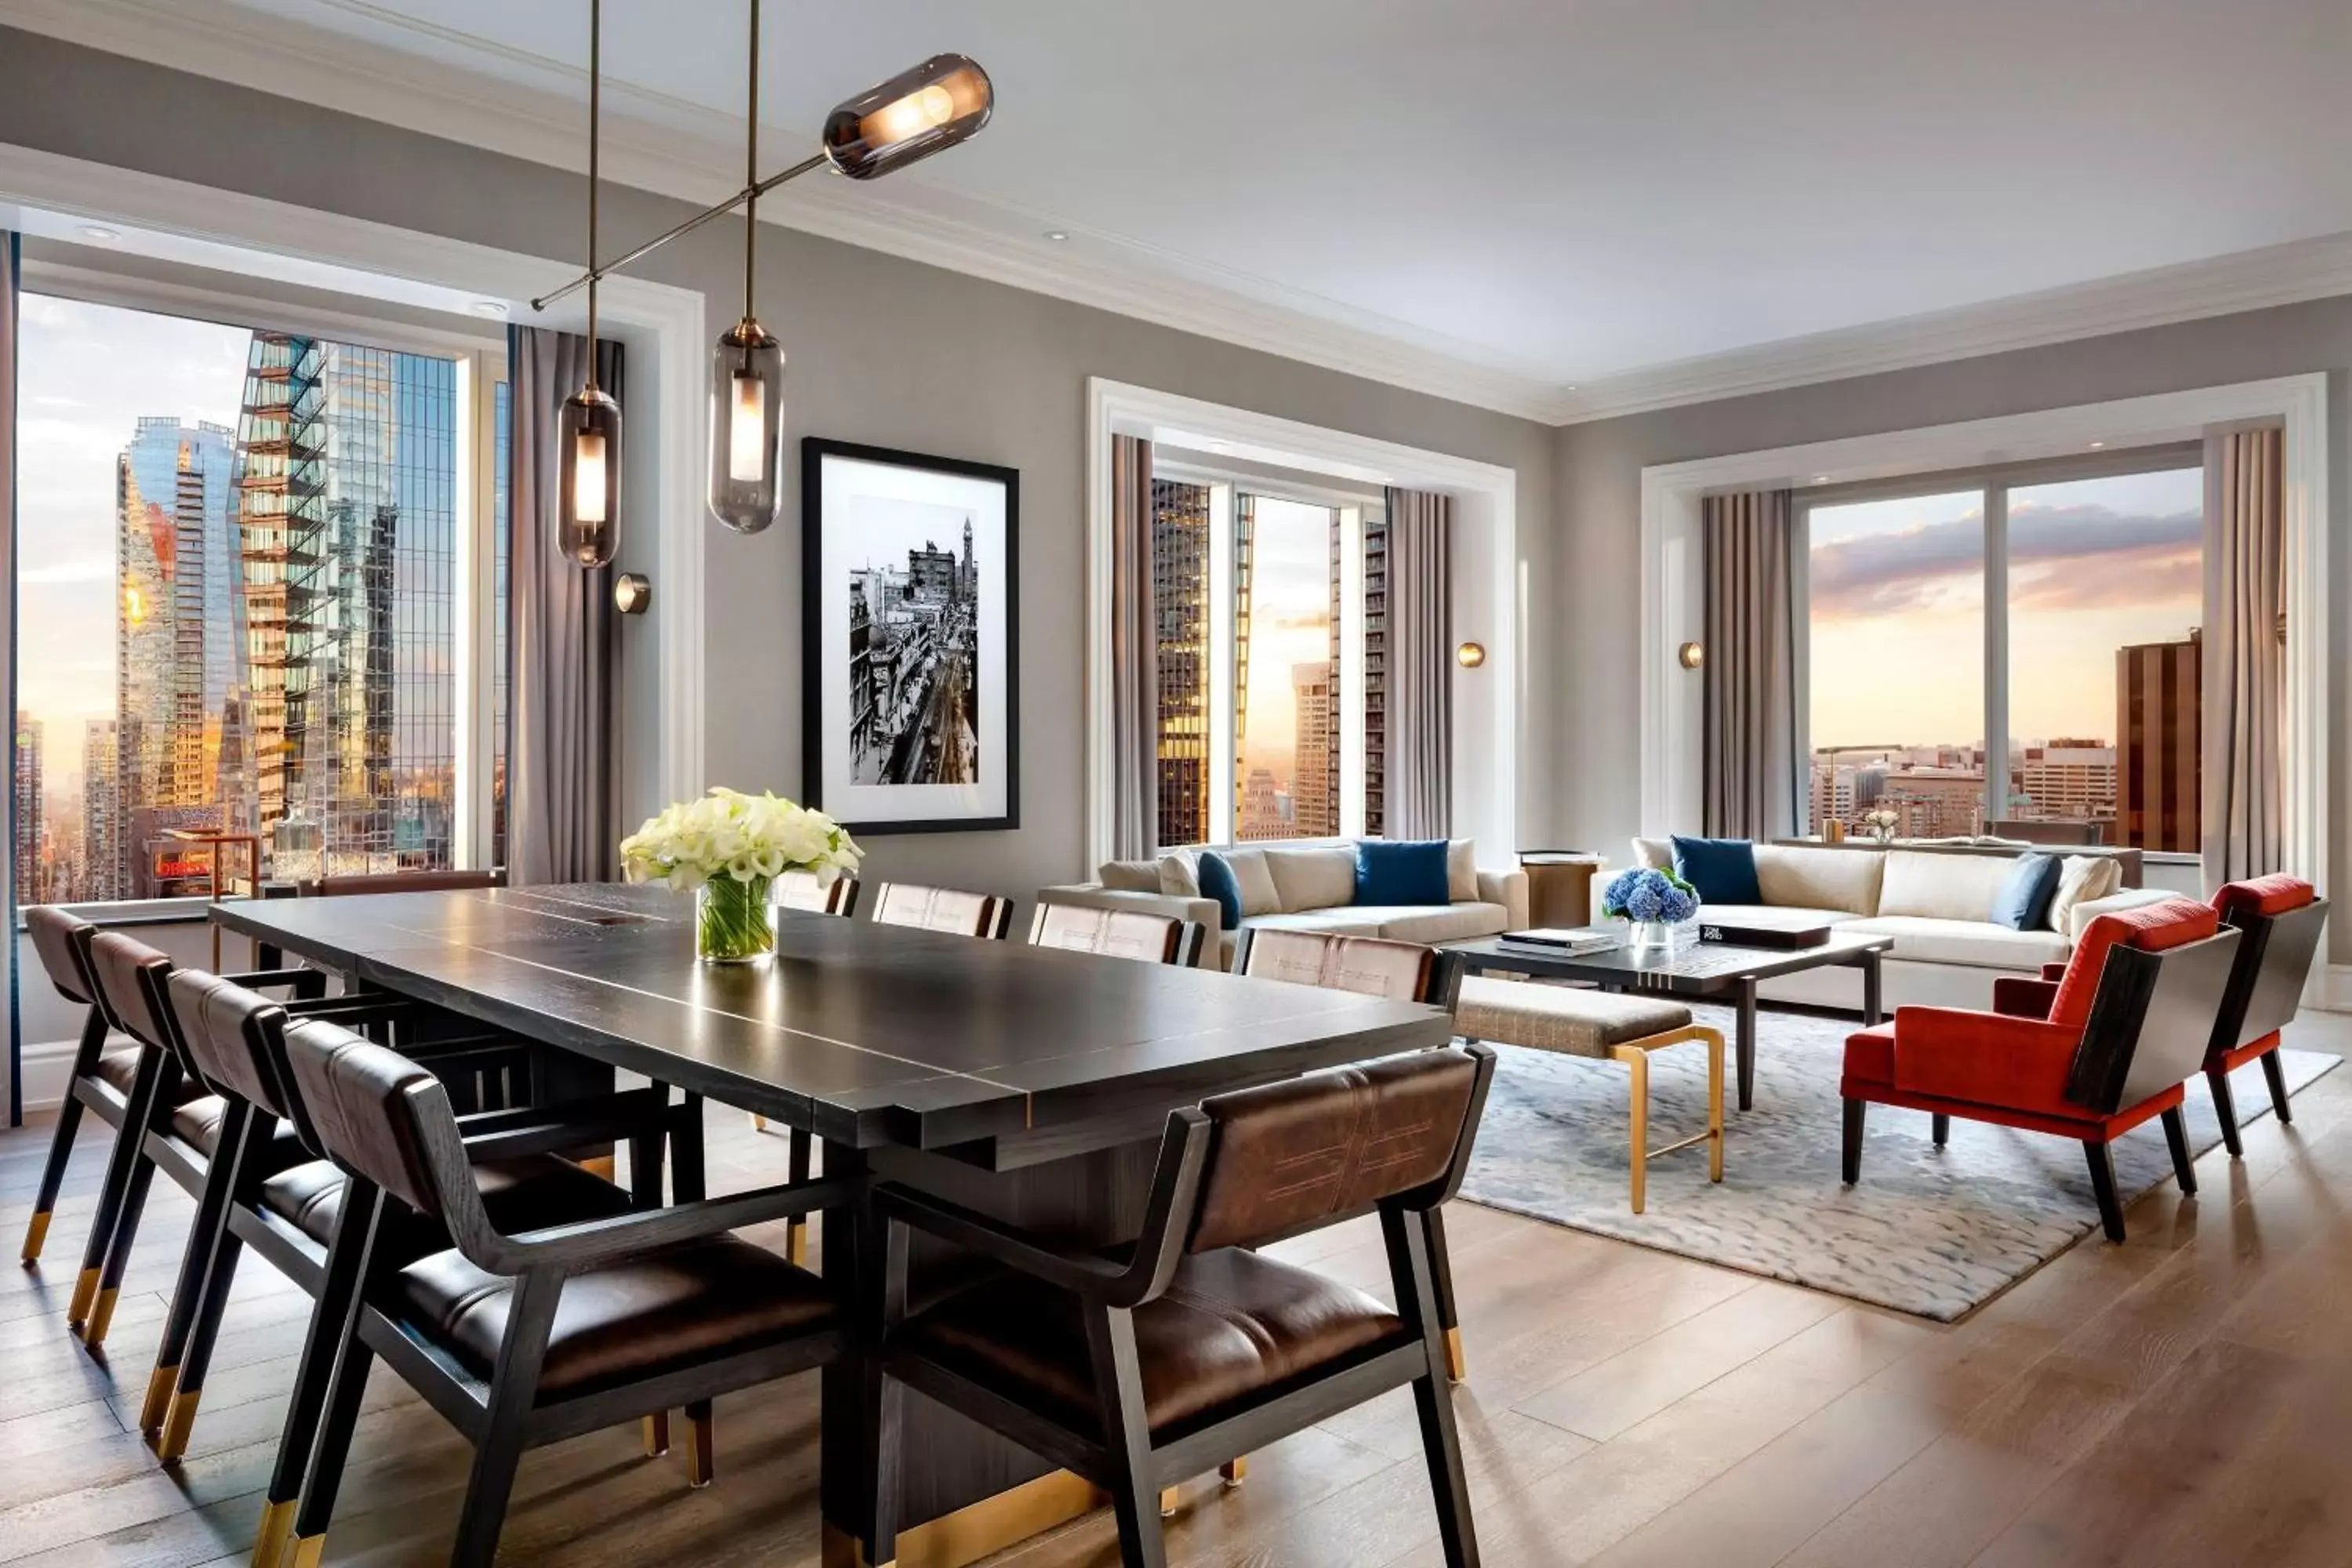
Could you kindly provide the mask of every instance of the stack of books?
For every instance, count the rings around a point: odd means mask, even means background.
[[[1556,956],[1576,956],[1611,950],[1623,945],[1624,936],[1622,930],[1604,928],[1544,928],[1502,933],[1498,940],[1503,945]]]

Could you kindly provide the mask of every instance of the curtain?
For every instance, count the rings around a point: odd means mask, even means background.
[[[1451,830],[1451,701],[1454,665],[1450,619],[1451,497],[1389,488],[1386,493],[1387,522],[1385,835],[1397,840],[1448,837]]]
[[[581,336],[527,327],[509,328],[510,429],[509,875],[516,885],[610,879],[616,876],[619,811],[618,630],[609,568],[585,571],[572,563],[555,545],[560,405],[584,380],[587,344]],[[604,390],[625,402],[622,347],[604,341],[598,345],[597,379]]]
[[[1158,809],[1157,743],[1158,712],[1157,639],[1152,591],[1153,553],[1152,447],[1148,439],[1113,435],[1111,459],[1112,508],[1111,666],[1113,778],[1111,858],[1118,859],[1147,858],[1157,847]]]
[[[16,534],[14,450],[16,423],[17,305],[20,278],[20,239],[15,233],[0,228],[0,572],[7,585],[5,615],[0,615],[0,647],[5,647],[9,671],[8,710],[15,710],[15,625]],[[5,1126],[17,1126],[22,1121],[21,1041],[15,941],[12,936],[0,954],[0,978],[5,980],[8,1003],[7,1097]],[[8,933],[16,931],[18,900],[23,890],[15,886],[15,854],[11,852],[4,876],[6,879],[0,905]],[[14,815],[14,789],[5,819],[10,847],[21,841]],[[11,725],[10,777],[18,777],[14,750],[16,729]]]
[[[1710,497],[1704,501],[1703,831],[1709,835],[1767,839],[1796,831],[1797,784],[1795,668],[1791,590],[1791,496],[1784,490]]]
[[[2206,601],[2211,627],[2202,639],[2202,852],[2206,877],[2214,883],[2278,871],[2284,856],[2283,716],[2284,702],[2284,537],[2283,499],[2283,431],[2273,427],[2217,432],[2208,437],[2206,458],[2208,534]]]

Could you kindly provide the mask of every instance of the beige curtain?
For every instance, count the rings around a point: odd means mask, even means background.
[[[1113,778],[1111,855],[1120,859],[1148,858],[1157,847],[1158,810],[1157,730],[1158,726],[1157,635],[1153,618],[1152,447],[1149,439],[1114,435],[1111,458],[1112,509],[1111,658]]]
[[[1795,742],[1795,666],[1791,596],[1791,497],[1784,490],[1710,497],[1704,501],[1703,831],[1711,836],[1769,838],[1796,832],[1799,766]]]
[[[2216,432],[2207,439],[2207,605],[2211,625],[2203,638],[2202,849],[2206,877],[2212,884],[2280,870],[2284,853],[2283,764],[2285,586],[2282,431],[2273,427]]]
[[[1390,488],[1386,492],[1387,517],[1385,837],[1401,840],[1447,837],[1451,832],[1451,697],[1454,665],[1450,615],[1451,497]]]
[[[518,326],[509,330],[511,405],[510,457],[509,874],[520,885],[611,879],[617,875],[620,821],[618,618],[612,601],[612,569],[582,570],[555,545],[560,405],[583,383],[588,343],[579,335]],[[599,342],[597,382],[625,406],[620,344]]]
[[[16,523],[14,449],[16,423],[17,298],[20,275],[20,241],[16,233],[0,228],[0,573],[10,585],[10,595],[0,606],[0,646],[5,646],[13,661],[15,638]],[[21,1044],[15,969],[16,942],[12,940],[0,953],[0,985],[5,985],[9,1001],[6,1115],[1,1125],[15,1127],[22,1121]],[[14,876],[15,854],[0,875],[8,879],[0,908],[11,933],[16,930],[18,903],[31,890],[16,885]],[[14,818],[16,791],[10,791],[11,805],[0,809],[0,820],[11,847],[22,842],[20,826]],[[11,724],[10,777],[21,778],[14,748],[16,729]]]

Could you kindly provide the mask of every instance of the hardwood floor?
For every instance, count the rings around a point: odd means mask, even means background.
[[[1961,1324],[1948,1328],[1465,1204],[1450,1215],[1471,1377],[1456,1393],[1485,1560],[1490,1565],[1790,1564],[1792,1568],[2254,1563],[2335,1568],[2352,1563],[2352,1498],[2339,1479],[2352,1432],[2352,1068],[2300,1094],[2294,1128],[2255,1123],[2239,1164],[2217,1149],[2200,1162],[2200,1196],[2162,1186],[2130,1210],[2127,1245],[2087,1240]],[[244,1564],[309,1303],[257,1262],[242,1270],[186,1463],[160,1468],[132,1431],[190,1203],[159,1181],[103,1362],[68,1339],[62,1319],[104,1153],[99,1126],[80,1150],[40,1268],[0,1272],[0,1563],[125,1565]],[[529,1456],[504,1542],[508,1560],[568,1565],[817,1562],[815,1384],[806,1377],[719,1403],[718,1484],[688,1492],[680,1455],[645,1459],[634,1429],[597,1435]],[[1410,1399],[1401,1393],[1254,1456],[1245,1486],[1192,1481],[1167,1528],[1171,1561],[1199,1568],[1425,1568],[1441,1563]],[[379,1369],[328,1548],[331,1563],[434,1563],[447,1551],[469,1450]],[[1116,1531],[1098,1514],[1002,1553],[994,1568],[1111,1568]],[[786,1143],[713,1113],[713,1189],[779,1179]],[[0,1242],[20,1238],[48,1129],[0,1132]],[[1282,1250],[1371,1287],[1384,1277],[1377,1234],[1356,1225],[1303,1239]],[[2298,1025],[2291,1043],[2352,1053],[2352,1018],[2318,1016]],[[1836,1130],[1826,1128],[1822,1158],[1833,1181]]]

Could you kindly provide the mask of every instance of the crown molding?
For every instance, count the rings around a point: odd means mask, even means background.
[[[1570,385],[1542,368],[1506,361],[1491,351],[1261,278],[1108,234],[1072,230],[1079,244],[1047,247],[1043,218],[908,180],[881,190],[821,179],[800,182],[761,205],[761,217],[789,228],[1398,387],[1556,426],[1584,423],[2352,292],[2352,234],[2338,235],[1592,377]],[[426,48],[489,49],[527,79],[510,84],[410,51],[219,0],[0,0],[0,21],[89,47],[573,172],[584,170],[577,69],[417,22],[364,0],[314,0]],[[703,205],[734,191],[739,121],[711,108],[617,82],[609,84],[604,166],[614,182]]]

